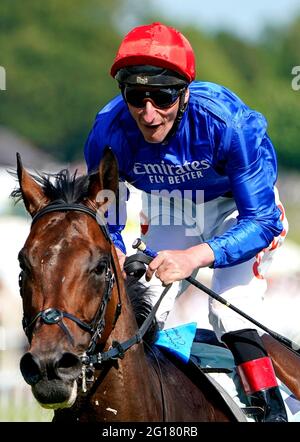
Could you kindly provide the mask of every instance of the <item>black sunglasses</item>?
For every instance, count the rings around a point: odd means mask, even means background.
[[[126,102],[135,107],[139,108],[143,108],[145,105],[145,100],[149,99],[154,103],[155,107],[162,108],[167,108],[172,106],[177,100],[183,90],[184,89],[169,88],[165,88],[147,89],[136,87],[125,86],[122,92]]]

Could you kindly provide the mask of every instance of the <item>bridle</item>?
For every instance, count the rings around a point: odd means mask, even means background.
[[[113,329],[121,312],[121,300],[120,289],[117,278],[115,278],[116,270],[115,265],[112,259],[106,269],[104,294],[94,319],[89,325],[72,314],[53,307],[48,308],[37,313],[34,318],[30,319],[23,317],[23,326],[25,333],[30,341],[32,337],[33,328],[39,318],[44,324],[58,324],[64,331],[73,345],[74,341],[66,325],[63,321],[63,318],[68,318],[92,335],[90,342],[87,349],[81,359],[83,364],[91,367],[98,366],[107,361],[125,357],[124,354],[133,345],[141,342],[145,333],[153,320],[161,302],[171,285],[166,287],[150,313],[134,336],[122,343],[115,341],[112,342],[112,346],[108,351],[96,353],[95,351],[97,343],[102,334],[105,327],[105,315],[115,281],[118,287],[118,301],[112,326]],[[35,214],[32,220],[32,225],[43,216],[48,213],[63,211],[77,211],[85,213],[92,217],[98,224],[107,241],[112,244],[106,225],[102,216],[83,204],[56,202],[49,204]],[[150,260],[146,255],[139,254],[131,256],[131,262],[137,261],[149,264]],[[113,272],[111,270],[112,266]]]
[[[61,310],[55,307],[50,307],[37,313],[33,318],[29,319],[24,316],[22,321],[24,331],[30,342],[31,340],[34,327],[39,318],[44,324],[56,324],[60,326],[67,335],[72,345],[74,342],[73,338],[63,319],[67,318],[73,321],[79,326],[91,334],[91,339],[87,349],[82,357],[82,363],[89,366],[99,365],[109,360],[123,357],[125,352],[133,345],[142,341],[143,336],[149,327],[163,298],[170,287],[169,284],[165,289],[148,316],[137,332],[133,337],[122,343],[113,341],[111,349],[105,352],[95,353],[96,345],[104,330],[105,326],[105,315],[109,301],[110,301],[113,287],[116,281],[118,288],[118,301],[112,326],[113,329],[121,312],[121,300],[120,289],[117,278],[115,278],[116,270],[114,262],[112,259],[106,266],[105,282],[105,288],[103,297],[93,321],[89,324],[83,321],[72,314]],[[49,204],[36,213],[33,217],[31,227],[39,219],[48,213],[66,211],[78,211],[89,215],[96,221],[105,237],[108,242],[112,244],[105,222],[102,216],[83,204],[59,202],[56,201]],[[149,257],[141,254],[131,256],[131,261],[137,261],[150,264]],[[113,267],[113,272],[110,268]]]
[[[161,302],[171,285],[166,286],[163,292],[153,308],[135,335],[124,342],[112,341],[112,347],[104,352],[96,352],[97,345],[105,327],[105,315],[109,301],[110,301],[113,287],[116,281],[118,292],[118,301],[112,326],[112,331],[121,313],[121,293],[117,278],[115,278],[116,272],[115,262],[111,260],[107,263],[105,277],[105,287],[104,294],[96,314],[93,320],[90,324],[84,322],[72,314],[53,307],[48,308],[37,313],[35,317],[28,320],[24,315],[22,323],[25,332],[30,342],[31,340],[34,327],[39,318],[44,324],[58,324],[66,334],[73,346],[74,340],[70,332],[63,319],[67,318],[73,321],[79,326],[91,334],[91,338],[87,349],[81,357],[82,367],[82,371],[81,375],[83,392],[87,392],[86,381],[93,382],[95,368],[103,368],[103,364],[107,362],[111,362],[119,358],[122,359],[126,351],[134,345],[140,343],[154,318]],[[92,217],[98,224],[106,240],[112,245],[112,242],[103,217],[85,205],[76,203],[68,204],[63,201],[56,201],[49,204],[36,213],[33,217],[31,227],[40,218],[49,213],[56,212],[73,211],[82,212]],[[130,264],[131,268],[136,267],[136,262],[149,264],[150,260],[146,255],[140,254],[131,256],[131,260]],[[165,421],[166,412],[164,395],[162,385],[162,378],[160,372],[159,377],[161,388],[163,415],[163,421]],[[156,358],[156,361],[160,371],[159,363]],[[111,363],[107,368],[111,368]]]
[[[103,296],[98,309],[94,318],[90,324],[84,322],[73,314],[61,310],[55,307],[51,307],[41,311],[33,318],[28,320],[24,315],[22,323],[27,338],[31,341],[34,327],[39,318],[44,324],[57,324],[64,332],[73,346],[74,340],[68,328],[62,319],[67,318],[73,321],[80,327],[91,334],[91,338],[87,349],[81,361],[85,364],[95,352],[97,343],[101,337],[105,327],[105,315],[109,301],[110,301],[114,284],[116,280],[115,276],[116,272],[115,266],[113,260],[109,260],[106,265],[105,278],[105,287]],[[49,204],[35,214],[32,220],[31,226],[39,219],[48,213],[66,211],[73,211],[82,212],[92,217],[98,224],[106,240],[111,244],[111,240],[106,225],[102,216],[83,204],[77,204],[75,203],[69,204],[57,201]],[[121,312],[121,306],[120,289],[118,285],[118,301],[113,322],[114,327]],[[110,268],[113,267],[113,272]]]
[[[63,320],[65,318],[70,319],[83,329],[91,334],[91,338],[87,349],[81,357],[82,367],[82,371],[81,375],[83,392],[87,392],[86,381],[93,382],[95,368],[103,368],[103,364],[124,357],[126,351],[134,345],[142,342],[143,337],[153,320],[161,302],[171,285],[167,286],[143,323],[134,336],[121,343],[117,341],[112,341],[112,346],[106,352],[96,352],[97,346],[105,327],[105,315],[109,301],[110,301],[113,287],[116,281],[118,291],[118,300],[112,325],[112,331],[116,323],[121,312],[121,293],[117,278],[115,278],[116,270],[114,261],[107,262],[105,277],[105,288],[103,297],[93,321],[89,324],[83,321],[72,314],[61,310],[55,307],[50,307],[37,313],[34,318],[28,320],[24,315],[23,320],[23,326],[25,333],[31,342],[33,330],[36,323],[39,319],[46,324],[57,324],[64,332],[73,346],[74,340],[67,326]],[[103,217],[85,205],[76,203],[68,204],[63,201],[61,202],[56,201],[49,204],[36,213],[33,217],[31,227],[40,218],[49,213],[56,212],[73,211],[82,212],[92,217],[98,224],[106,240],[112,245],[112,242]],[[146,255],[141,254],[131,256],[131,268],[136,266],[137,261],[141,262],[145,264],[150,262]],[[166,411],[163,390],[162,392],[163,414],[163,420],[165,420]],[[162,386],[161,376],[159,376],[160,382]],[[111,364],[107,368],[111,368]]]

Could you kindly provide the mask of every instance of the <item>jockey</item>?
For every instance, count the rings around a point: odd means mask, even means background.
[[[195,81],[195,56],[189,41],[176,29],[158,23],[133,28],[122,41],[111,69],[111,75],[117,80],[121,93],[99,112],[85,146],[85,156],[89,172],[97,170],[104,148],[109,145],[118,159],[120,180],[126,182],[143,191],[142,236],[148,246],[160,252],[148,267],[146,278],[154,285],[155,279],[164,284],[175,283],[177,299],[183,298],[188,288],[181,280],[198,272],[199,268],[208,267],[213,268],[212,289],[242,310],[255,317],[261,308],[261,303],[266,287],[265,272],[275,251],[284,239],[287,231],[287,225],[276,187],[277,165],[274,149],[267,132],[267,122],[263,115],[251,109],[229,89],[215,83]],[[244,389],[251,404],[264,408],[264,421],[287,421],[287,416],[277,383],[272,363],[261,341],[260,332],[231,310],[214,300],[210,300],[207,313],[211,325],[217,336],[232,351]],[[110,235],[116,246],[121,268],[125,260],[126,250],[121,234],[127,220],[120,215],[130,192],[123,192],[117,222],[109,222]],[[165,320],[174,303],[174,297],[164,313]]]

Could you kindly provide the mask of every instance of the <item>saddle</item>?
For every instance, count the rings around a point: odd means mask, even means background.
[[[210,397],[215,399],[216,403],[219,403],[221,408],[225,406],[229,415],[231,415],[236,422],[248,422],[246,416],[241,409],[222,386],[217,382],[202,368],[197,363],[196,361],[192,356],[187,363],[185,363],[173,353],[171,353],[165,349],[156,347],[156,351],[162,352],[172,363],[188,377],[189,377],[197,387],[202,390],[205,386],[205,390]]]

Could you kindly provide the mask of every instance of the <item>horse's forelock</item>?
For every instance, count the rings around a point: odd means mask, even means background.
[[[31,175],[36,182],[41,185],[45,195],[47,197],[53,202],[55,201],[69,204],[81,202],[84,198],[88,196],[89,182],[89,175],[84,175],[78,176],[78,172],[77,170],[72,174],[68,169],[64,169],[59,172],[54,174],[49,173],[45,174],[41,174],[39,173]],[[11,193],[11,197],[19,201],[22,197],[22,192],[20,188],[17,188]]]

